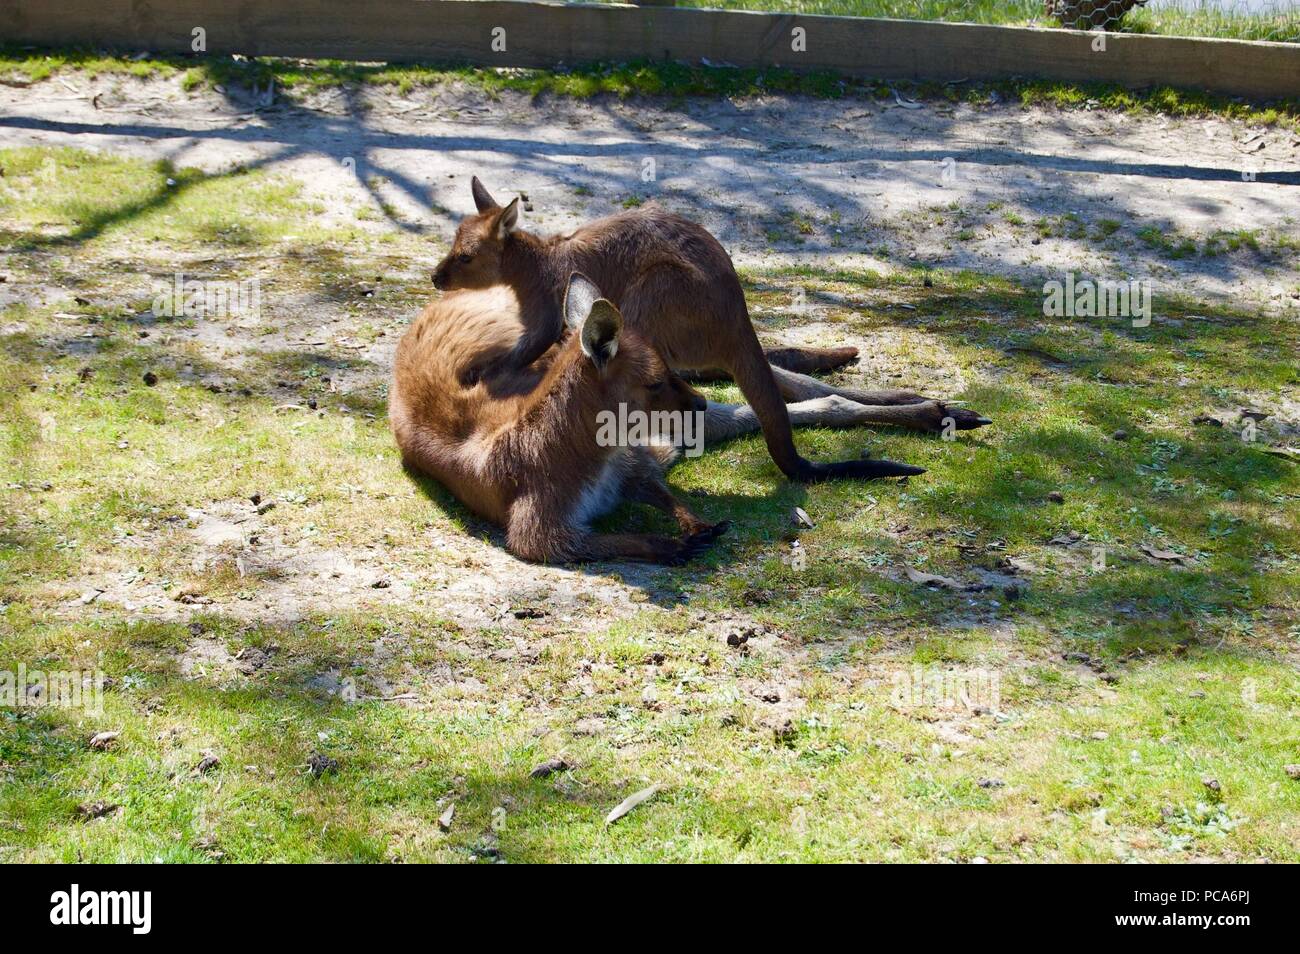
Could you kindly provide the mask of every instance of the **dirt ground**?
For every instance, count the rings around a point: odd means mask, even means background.
[[[900,261],[1058,280],[1066,270],[1151,280],[1157,293],[1178,291],[1263,307],[1300,308],[1294,276],[1213,256],[1171,256],[1153,242],[1203,239],[1217,231],[1251,230],[1265,243],[1299,237],[1300,136],[1287,129],[1255,128],[1215,118],[1182,119],[1094,110],[1063,111],[1010,104],[977,107],[903,99],[890,103],[777,96],[734,100],[703,98],[676,103],[494,95],[462,84],[400,94],[389,88],[334,89],[263,105],[246,90],[182,90],[179,79],[58,78],[24,89],[0,87],[0,125],[5,145],[65,145],[159,159],[214,172],[240,164],[269,167],[302,179],[330,210],[349,219],[358,205],[373,205],[403,228],[445,242],[457,218],[471,209],[467,179],[476,172],[499,197],[526,194],[525,227],[560,232],[629,201],[653,199],[698,219],[720,237],[740,267],[824,262],[883,270]],[[1156,229],[1162,238],[1132,239],[1139,228]],[[1100,234],[1089,225],[1111,222]]]

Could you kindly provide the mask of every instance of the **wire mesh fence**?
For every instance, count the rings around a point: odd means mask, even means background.
[[[1071,28],[1202,37],[1215,37],[1300,43],[1300,0],[676,0],[677,6],[690,6],[994,24]]]

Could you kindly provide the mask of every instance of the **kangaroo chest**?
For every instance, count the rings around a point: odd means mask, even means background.
[[[621,498],[628,464],[629,449],[622,448],[607,459],[595,476],[586,482],[581,488],[570,513],[569,524],[576,528],[586,528],[590,523],[613,510]]]

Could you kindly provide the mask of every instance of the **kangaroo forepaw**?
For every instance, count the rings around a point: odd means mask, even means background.
[[[724,534],[731,528],[731,521],[723,520],[704,529],[697,535],[706,537],[711,542]]]
[[[677,548],[668,561],[669,565],[676,566],[684,565],[707,550],[715,540],[729,529],[730,521],[723,521],[689,535],[680,540]]]

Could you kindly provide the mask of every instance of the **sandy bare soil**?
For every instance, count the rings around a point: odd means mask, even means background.
[[[1231,121],[999,106],[767,97],[738,100],[696,99],[674,108],[651,101],[536,99],[514,93],[493,97],[468,85],[416,90],[405,96],[385,88],[317,92],[263,106],[241,90],[183,92],[178,80],[60,77],[23,89],[0,87],[0,137],[5,145],[65,145],[156,158],[215,171],[241,164],[263,165],[302,179],[331,212],[353,221],[356,207],[368,203],[407,230],[425,231],[442,244],[458,217],[471,209],[467,178],[477,172],[499,196],[525,193],[527,227],[560,232],[633,198],[654,199],[702,221],[722,239],[740,266],[816,262],[885,269],[904,261],[1048,279],[1072,269],[1106,278],[1149,278],[1156,289],[1282,308],[1300,307],[1295,271],[1237,255],[1170,257],[1135,234],[1153,226],[1168,240],[1203,239],[1217,230],[1254,230],[1264,245],[1300,238],[1300,136],[1286,129],[1253,129]],[[1032,223],[1075,215],[1046,238]]]

